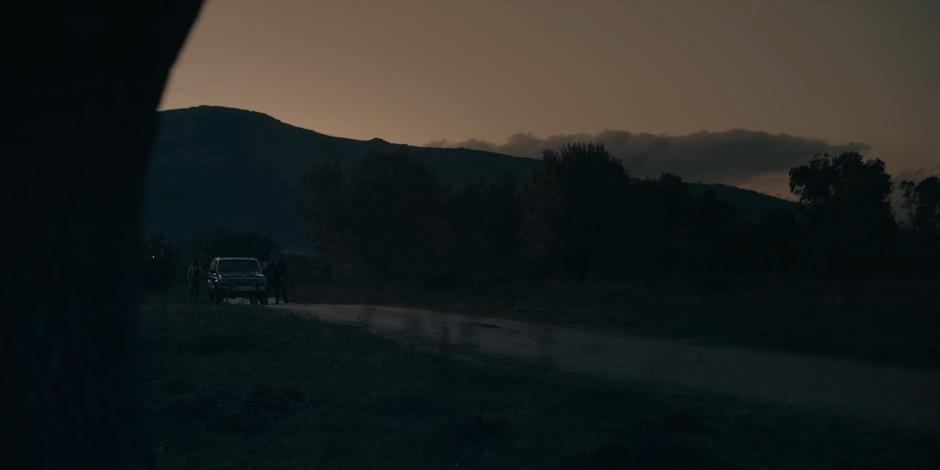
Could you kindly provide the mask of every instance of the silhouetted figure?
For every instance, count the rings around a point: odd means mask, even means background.
[[[279,253],[275,253],[272,255],[271,274],[271,285],[273,289],[275,298],[275,304],[279,303],[280,299],[283,298],[284,304],[288,303],[286,292],[286,278],[287,272],[286,265]]]
[[[187,275],[186,273],[189,289],[189,301],[198,301],[200,285],[202,277],[202,270],[198,263],[198,259],[193,259],[187,270]]]

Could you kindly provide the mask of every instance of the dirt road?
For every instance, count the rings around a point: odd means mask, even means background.
[[[327,322],[361,325],[376,334],[408,342],[424,341],[468,348],[485,354],[540,362],[566,371],[589,374],[624,382],[643,382],[671,385],[751,399],[774,402],[830,413],[853,415],[903,427],[940,429],[940,373],[878,366],[854,361],[700,345],[664,339],[654,339],[566,326],[554,326],[410,308],[354,305],[291,304],[271,306],[313,316]]]

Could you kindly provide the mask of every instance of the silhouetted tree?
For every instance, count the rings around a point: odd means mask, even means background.
[[[879,226],[889,224],[892,219],[890,203],[891,185],[891,177],[885,171],[885,165],[880,159],[866,160],[857,152],[845,152],[832,159],[827,155],[814,157],[808,164],[799,166],[790,170],[790,191],[798,196],[801,204],[816,216],[827,217],[834,217],[843,222],[855,223],[868,226]]]
[[[630,214],[624,209],[629,196],[630,185],[621,161],[615,158],[600,144],[567,144],[558,151],[546,150],[539,165],[521,195],[522,218],[521,235],[529,256],[548,272],[578,279],[591,275],[607,277],[621,275],[626,268],[629,241],[623,237],[630,224]]]
[[[889,198],[892,185],[881,161],[864,159],[852,151],[833,158],[822,155],[791,171],[791,189],[801,198],[800,211],[780,210],[764,215],[759,222],[736,215],[735,207],[719,197],[714,187],[695,192],[678,176],[666,173],[653,180],[633,181],[626,174],[621,163],[600,145],[572,144],[546,153],[522,188],[511,178],[468,185],[455,191],[442,185],[424,162],[401,151],[369,154],[346,178],[339,163],[319,165],[303,178],[303,197],[298,206],[306,222],[310,251],[318,262],[332,265],[334,278],[365,281],[419,282],[430,285],[521,281],[527,274],[578,280],[643,279],[653,287],[671,275],[707,280],[763,272],[802,275],[867,275],[899,258]],[[929,179],[917,194],[912,183],[908,189],[911,209],[917,206],[918,220],[931,221],[929,209],[935,202]]]
[[[650,288],[655,289],[663,278],[678,269],[683,260],[683,243],[688,237],[688,221],[692,198],[687,184],[678,176],[666,173],[654,180],[646,180],[639,183],[632,192],[631,204],[627,207],[637,225],[637,236],[631,240],[631,247],[635,260],[635,277],[644,280]]]
[[[764,213],[759,224],[760,230],[759,240],[763,245],[766,262],[766,268],[769,272],[778,274],[794,272],[806,258],[802,251],[802,245],[801,241],[805,239],[803,232],[804,228],[800,223],[794,211],[779,209]]]
[[[687,226],[683,231],[689,241],[685,255],[689,269],[712,276],[722,276],[729,267],[743,269],[747,256],[739,256],[739,252],[743,251],[748,241],[746,237],[737,238],[735,229],[741,230],[745,228],[740,225],[733,227],[734,206],[719,198],[714,188],[708,188],[691,197],[688,207],[688,214],[685,222]]]
[[[465,186],[450,197],[446,206],[446,210],[453,241],[446,260],[455,268],[454,278],[472,277],[475,282],[506,280],[518,273],[522,243],[519,234],[521,215],[518,194],[518,184],[514,177],[506,176],[493,183],[478,183]]]
[[[911,181],[905,180],[900,183],[903,197],[902,206],[905,210],[911,227],[916,233],[936,235],[940,233],[940,179],[936,176],[929,176],[916,184]]]
[[[808,253],[815,261],[815,269],[825,274],[856,274],[873,273],[886,255],[881,248],[890,245],[896,227],[890,203],[891,178],[885,171],[885,164],[880,159],[866,160],[857,152],[845,152],[834,158],[824,155],[815,157],[805,165],[798,166],[790,170],[790,190],[800,198],[801,212],[809,225],[809,236],[804,241]]]
[[[446,193],[427,164],[402,150],[389,153],[372,153],[363,160],[354,185],[351,200],[351,226],[355,236],[356,250],[363,273],[377,281],[383,282],[393,279],[429,280],[446,267],[439,264],[440,247],[450,239],[442,215],[442,206]]]
[[[374,151],[362,160],[348,183],[344,182],[339,164],[317,166],[305,176],[302,184],[303,194],[299,207],[307,225],[308,245],[313,257],[330,264],[336,277],[351,280],[382,282],[393,280],[426,282],[451,268],[441,260],[451,236],[443,210],[447,189],[438,183],[428,164],[402,150],[383,153]]]
[[[203,233],[195,235],[176,244],[176,250],[183,261],[175,275],[181,279],[187,264],[196,258],[202,263],[203,269],[207,269],[207,264],[212,258],[222,256],[253,257],[263,261],[267,259],[272,252],[278,251],[278,246],[272,239],[263,234],[252,232],[238,232],[222,227],[215,227]]]
[[[301,197],[297,207],[306,228],[307,253],[320,265],[328,266],[331,271],[335,270],[340,277],[351,277],[355,255],[351,252],[355,235],[350,230],[350,191],[348,182],[344,180],[343,168],[338,160],[330,163],[322,163],[315,166],[301,178]]]
[[[902,194],[902,207],[907,218],[907,229],[902,232],[903,237],[897,245],[898,251],[896,258],[898,272],[902,274],[921,276],[937,275],[940,271],[940,178],[931,175],[917,183],[905,180],[899,184]]]

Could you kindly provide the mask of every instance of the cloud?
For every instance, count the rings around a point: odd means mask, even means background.
[[[674,173],[689,181],[727,184],[756,190],[779,196],[788,196],[786,173],[789,169],[806,161],[818,153],[837,154],[844,151],[855,150],[864,154],[872,148],[865,143],[832,144],[819,139],[738,129],[720,132],[701,132],[680,136],[661,135],[614,130],[605,130],[596,134],[581,133],[552,135],[544,139],[527,133],[515,133],[505,143],[499,144],[476,139],[451,143],[443,140],[432,142],[428,146],[447,147],[462,147],[497,152],[522,157],[539,158],[545,148],[557,148],[566,143],[575,142],[588,142],[603,143],[612,154],[622,160],[627,171],[634,177],[654,177],[664,172]]]
[[[933,165],[933,166],[914,168],[907,168],[899,170],[892,178],[893,182],[897,184],[904,180],[912,181],[916,183],[930,176],[940,176],[940,165]]]

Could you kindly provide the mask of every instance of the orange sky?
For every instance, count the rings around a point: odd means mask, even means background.
[[[940,2],[819,3],[721,2],[669,3],[611,2],[336,2],[208,0],[175,68],[162,103],[163,110],[210,103],[261,111],[289,123],[333,135],[365,139],[378,136],[390,141],[421,145],[437,140],[461,141],[472,138],[501,142],[518,131],[543,136],[612,129],[680,135],[702,130],[749,129],[820,138],[833,143],[867,142],[894,172],[940,164],[934,141],[940,122]]]

